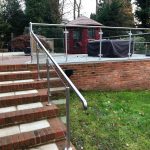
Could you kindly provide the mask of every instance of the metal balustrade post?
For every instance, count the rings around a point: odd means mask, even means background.
[[[102,44],[103,32],[101,31],[99,32],[100,38],[100,43],[99,54],[99,58],[101,61],[102,53]]]
[[[31,64],[33,61],[33,52],[32,48],[33,48],[32,35],[31,33],[33,29],[32,28],[32,23],[30,21],[29,25],[30,37],[30,44],[31,56]]]
[[[40,72],[39,59],[39,47],[37,42],[36,47],[36,52],[37,60],[37,64],[38,76],[38,80],[42,79],[40,77]]]
[[[66,59],[66,63],[68,60],[68,43],[67,39],[68,35],[69,32],[67,30],[65,26],[65,32],[64,30],[65,38],[65,51]]]
[[[51,105],[51,101],[50,96],[51,96],[50,85],[50,65],[48,57],[46,60],[47,73],[47,77],[48,89],[48,105]]]
[[[132,33],[130,29],[129,36],[129,49],[128,56],[129,60],[131,56],[131,45],[132,37]]]
[[[148,46],[146,42],[145,48],[146,46],[145,55],[147,55]]]
[[[136,45],[135,40],[135,35],[133,38],[133,55],[135,52],[135,43]]]
[[[65,150],[72,150],[70,143],[70,88],[68,87],[66,87],[66,123],[67,127],[66,140],[66,145]]]

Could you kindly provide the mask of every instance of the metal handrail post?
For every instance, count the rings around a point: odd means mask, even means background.
[[[66,59],[66,63],[68,59],[68,43],[67,39],[68,35],[69,32],[67,30],[65,26],[65,32],[64,30],[65,38],[65,49]]]
[[[33,51],[32,53],[33,49],[32,51],[33,46],[32,39],[32,29],[33,31],[32,27],[33,29],[32,24],[30,21],[29,25],[30,37],[30,44],[31,56],[31,64],[33,61]]]
[[[37,64],[38,76],[38,80],[42,79],[40,77],[40,72],[39,59],[39,47],[37,42],[36,47],[36,52],[37,60]]]
[[[146,46],[145,55],[147,55],[147,50],[148,46],[146,42],[145,48]]]
[[[131,54],[131,46],[132,34],[131,30],[130,29],[129,36],[129,50],[128,57],[130,60]]]
[[[66,121],[67,129],[66,133],[67,131],[66,136],[66,145],[65,150],[72,150],[71,146],[70,145],[70,88],[68,87],[66,87]]]
[[[135,35],[133,38],[133,55],[135,52]]]
[[[100,43],[99,54],[99,58],[101,61],[102,53],[102,37],[103,39],[102,35],[103,37],[103,32],[101,31],[99,32],[100,38]]]
[[[46,60],[47,73],[47,77],[48,89],[48,105],[51,105],[51,101],[50,96],[51,96],[50,85],[50,65],[48,57]]]

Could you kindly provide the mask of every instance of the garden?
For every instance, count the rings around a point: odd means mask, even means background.
[[[71,127],[72,131],[71,132],[72,142],[78,150],[83,150],[81,149],[90,150],[150,150],[150,141],[149,143],[150,135],[150,100],[149,102],[150,96],[150,90],[145,91],[139,91],[129,92],[125,91],[121,92],[112,92],[90,91],[86,91],[82,92],[83,96],[87,99],[88,103],[88,109],[85,111],[82,110],[81,104],[75,94],[71,94]]]

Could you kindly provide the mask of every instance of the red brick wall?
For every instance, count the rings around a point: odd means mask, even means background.
[[[94,63],[74,64],[63,65],[61,66],[65,69],[72,69],[74,70],[74,74],[70,77],[73,82],[79,89],[86,90],[135,90],[150,89],[150,61],[148,60],[142,60],[140,61],[133,61],[113,62],[104,62]]]

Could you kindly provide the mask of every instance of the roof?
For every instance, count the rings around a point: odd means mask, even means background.
[[[79,17],[76,19],[68,23],[67,25],[87,25],[98,26],[102,26],[102,24],[96,21],[84,16],[80,16],[82,17]]]

